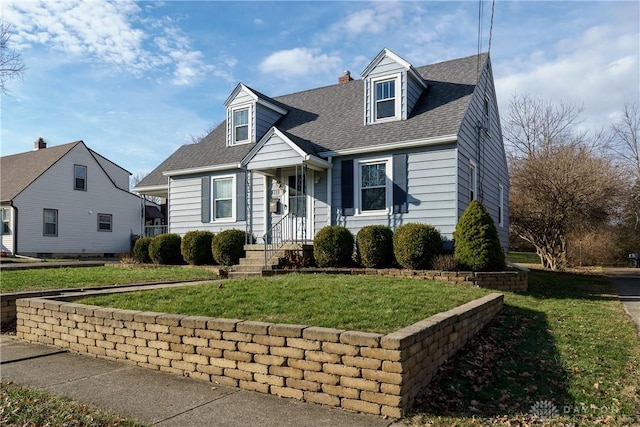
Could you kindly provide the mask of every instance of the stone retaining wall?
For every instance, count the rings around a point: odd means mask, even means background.
[[[440,366],[488,323],[503,307],[503,295],[494,293],[386,335],[306,326],[144,312],[82,305],[58,300],[39,298],[17,300],[17,338],[70,349],[75,352],[118,361],[124,361],[148,368],[284,397],[298,399],[360,412],[398,418],[410,407],[418,391],[430,381]]]

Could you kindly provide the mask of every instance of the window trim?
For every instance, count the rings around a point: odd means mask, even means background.
[[[355,203],[355,216],[374,216],[383,214],[386,215],[393,211],[393,158],[392,157],[380,157],[355,160],[354,170],[355,174],[354,189],[355,195],[354,199]],[[385,208],[377,210],[362,210],[362,166],[376,164],[385,163],[385,174],[386,178],[385,183]]]
[[[11,235],[11,208],[7,207],[2,207],[0,211],[0,220],[2,223],[0,229],[0,235]],[[7,217],[5,221],[5,211]],[[6,232],[5,229],[5,224],[6,226]]]
[[[230,129],[229,144],[230,146],[246,144],[252,142],[253,128],[253,123],[252,104],[245,104],[231,108],[230,121]],[[243,110],[247,110],[247,123],[239,126],[247,126],[247,139],[243,140],[236,141],[236,133],[235,114]]]
[[[112,232],[113,230],[113,215],[111,214],[101,213],[97,213],[97,231],[100,232]],[[100,221],[100,215],[104,216],[108,216],[109,218],[109,229],[101,229],[100,226],[101,223],[107,223],[103,221]]]
[[[88,169],[86,165],[76,164],[74,164],[74,181],[73,186],[74,190],[83,191],[87,191],[88,186],[87,182],[88,180]],[[83,168],[84,170],[84,178],[78,178],[77,176],[77,172],[78,168]],[[84,188],[78,187],[77,184],[77,180],[79,179],[83,179],[84,181]]]
[[[397,120],[401,118],[402,105],[401,104],[402,97],[401,76],[400,73],[373,78],[370,81],[370,112],[369,123],[382,123]],[[394,94],[395,92],[394,101],[394,115],[389,117],[377,119],[377,104],[378,102],[376,94],[376,84],[392,81],[394,82]]]
[[[210,204],[211,214],[211,223],[236,222],[237,211],[236,210],[237,199],[236,182],[236,174],[230,175],[213,176],[211,179],[211,200]],[[232,190],[231,199],[232,210],[231,217],[219,218],[217,217],[216,206],[216,201],[217,201],[215,189],[215,181],[231,180],[231,188]],[[220,200],[230,200],[225,198]]]
[[[58,209],[43,208],[43,236],[48,237],[58,237],[59,233],[59,220]],[[47,233],[46,226],[47,224],[51,224],[53,223],[47,223],[46,220],[46,215],[47,211],[53,212],[55,215],[55,221],[53,224],[55,224],[55,234]]]
[[[477,200],[477,166],[474,161],[470,161],[469,166],[469,203],[474,200]]]

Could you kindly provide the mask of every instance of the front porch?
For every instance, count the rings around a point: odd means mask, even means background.
[[[265,244],[251,244],[245,245],[245,257],[241,259],[239,264],[232,267],[229,273],[229,278],[238,278],[257,277],[267,275],[269,271],[285,268],[292,260],[299,260],[303,263],[308,263],[313,257],[313,243],[284,243],[277,248],[268,251]]]

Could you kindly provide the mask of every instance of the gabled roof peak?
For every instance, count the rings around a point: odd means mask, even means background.
[[[245,83],[240,82],[235,88],[226,100],[224,104],[227,109],[241,90],[251,97],[254,102],[258,103],[267,107],[283,115],[287,113],[287,110],[284,109],[276,104],[274,100],[267,96],[257,91],[252,89],[244,84]]]
[[[386,47],[382,49],[382,50],[366,68],[360,73],[364,80],[378,64],[386,57],[390,58],[397,63],[407,70],[407,72],[411,74],[423,87],[423,89],[427,87],[426,83],[422,77],[412,65],[407,61]]]

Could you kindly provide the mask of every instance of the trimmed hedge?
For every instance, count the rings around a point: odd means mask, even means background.
[[[133,257],[136,262],[143,263],[151,263],[152,261],[149,254],[149,245],[153,239],[150,237],[139,237],[135,242],[133,250]]]
[[[244,247],[247,236],[245,231],[235,229],[231,229],[220,232],[213,237],[211,246],[212,248],[213,257],[220,265],[230,266],[238,264],[240,259],[245,256],[245,252]]]
[[[373,268],[384,268],[389,267],[393,264],[394,258],[393,237],[393,233],[390,227],[379,225],[364,226],[357,234],[356,239],[356,243],[359,256],[360,262],[364,267]]]
[[[500,245],[499,237],[493,220],[482,204],[474,199],[469,205],[461,217],[454,231],[454,258],[463,268],[475,271],[499,271],[505,269],[505,257]]]
[[[213,264],[212,241],[214,235],[211,231],[197,230],[186,232],[182,239],[181,246],[181,254],[186,262],[192,265],[198,265]]]
[[[181,253],[181,238],[178,234],[170,233],[164,233],[153,238],[149,246],[149,254],[151,259],[155,264],[172,265],[184,263]]]
[[[408,223],[398,227],[394,233],[393,240],[394,253],[397,261],[402,267],[415,270],[428,269],[432,268],[432,262],[434,257],[442,252],[443,240],[438,230],[434,227],[430,225],[414,223]]]
[[[354,238],[351,232],[346,228],[342,226],[327,226],[318,231],[314,239],[314,256],[316,264],[320,267],[341,267],[351,265],[354,247]]]

